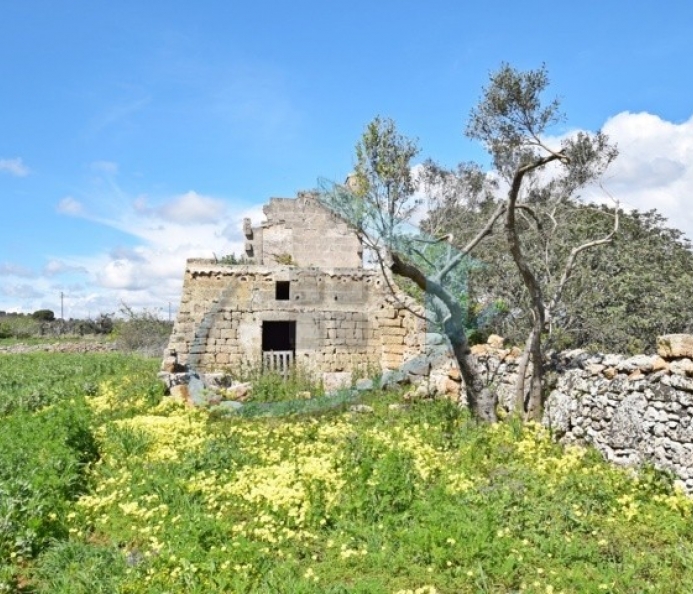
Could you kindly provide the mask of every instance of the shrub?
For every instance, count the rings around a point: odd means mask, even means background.
[[[162,354],[167,344],[172,328],[172,323],[160,319],[157,313],[146,309],[140,312],[135,312],[134,309],[123,303],[120,312],[123,318],[116,320],[113,333],[119,349],[130,352],[138,352],[150,356],[158,356]]]
[[[6,338],[25,339],[40,335],[41,325],[40,321],[29,316],[18,315],[6,316],[0,324],[0,338]]]
[[[48,309],[41,309],[43,310],[38,310],[32,313],[31,317],[36,320],[43,321],[47,321],[49,322],[55,320],[55,315],[53,311]]]

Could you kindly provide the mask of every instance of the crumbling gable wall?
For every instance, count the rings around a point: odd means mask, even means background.
[[[296,199],[282,198],[271,198],[270,203],[262,207],[267,221],[254,228],[248,218],[244,223],[244,230],[246,237],[246,255],[255,264],[269,266],[280,264],[291,264],[302,267],[335,268],[362,268],[362,246],[353,229],[342,219],[322,206],[311,193],[301,192]]]

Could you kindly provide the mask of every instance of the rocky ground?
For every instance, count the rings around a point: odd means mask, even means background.
[[[81,340],[83,341],[65,342],[50,342],[39,344],[24,344],[20,343],[4,345],[0,344],[0,354],[15,354],[20,353],[43,352],[77,353],[96,352],[111,352],[117,350],[115,343],[93,340]]]

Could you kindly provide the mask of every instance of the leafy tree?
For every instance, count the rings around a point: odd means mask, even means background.
[[[656,335],[671,332],[689,332],[693,327],[689,306],[693,299],[693,257],[689,243],[680,231],[666,227],[664,217],[655,211],[643,212],[620,212],[619,231],[610,243],[597,250],[586,252],[575,264],[570,280],[565,287],[561,304],[557,307],[545,334],[546,347],[555,349],[582,348],[612,352],[654,352]],[[568,199],[550,213],[536,209],[540,224],[523,220],[522,235],[526,256],[546,287],[551,291],[558,280],[554,272],[566,258],[571,246],[584,241],[596,234],[607,234],[613,225],[614,210],[605,206],[587,205]],[[525,313],[528,309],[527,294],[512,262],[507,257],[503,236],[488,237],[483,248],[475,256],[479,265],[471,269],[468,282],[470,301],[487,310],[489,305],[499,302],[505,307],[492,309],[496,315],[487,316],[485,331],[500,333],[514,343],[522,342],[532,324]],[[470,233],[466,227],[473,218],[487,215],[476,212],[466,204],[442,205],[430,213],[430,219],[441,221],[440,227],[463,240]]]
[[[160,318],[158,312],[146,309],[139,312],[121,301],[120,316],[115,322],[113,331],[118,349],[126,351],[137,351],[152,356],[156,356],[163,353],[171,333],[173,324]]]
[[[474,179],[483,199],[475,205],[490,212],[485,220],[492,225],[500,218],[504,220],[503,230],[504,258],[513,264],[526,296],[526,311],[531,323],[519,365],[515,390],[515,412],[525,411],[528,417],[537,418],[541,411],[543,385],[542,378],[542,337],[560,314],[563,293],[579,258],[587,250],[610,243],[618,228],[619,212],[616,208],[610,230],[602,234],[593,234],[589,239],[568,245],[561,257],[553,258],[554,267],[547,266],[547,273],[555,282],[547,284],[543,266],[534,266],[527,254],[526,230],[534,226],[544,240],[542,244],[547,255],[552,249],[552,237],[560,224],[554,215],[586,185],[596,181],[618,153],[602,132],[592,135],[581,132],[560,142],[560,147],[550,147],[544,139],[553,126],[564,120],[557,100],[546,102],[542,98],[549,82],[545,67],[520,73],[508,65],[503,65],[491,78],[478,105],[472,110],[466,131],[467,136],[482,142],[491,157],[497,181],[493,184],[484,183],[479,177],[479,169],[471,166],[448,172],[434,166],[432,174],[447,182],[447,189],[442,192],[445,201],[465,200],[469,196],[455,191],[469,179]],[[532,368],[529,397],[525,386],[526,369],[531,362]],[[547,218],[553,224],[542,228],[542,218]],[[505,195],[499,191],[503,186]]]

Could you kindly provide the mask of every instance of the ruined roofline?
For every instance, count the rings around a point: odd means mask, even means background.
[[[332,267],[304,266],[277,264],[269,264],[265,265],[255,264],[225,264],[221,263],[217,260],[208,258],[190,258],[186,260],[185,271],[198,272],[216,272],[230,274],[255,273],[267,273],[284,271],[291,272],[318,272],[333,275],[358,273],[367,276],[380,276],[380,271],[371,268],[355,267]]]
[[[317,206],[334,218],[346,224],[352,230],[356,233],[357,229],[351,221],[340,213],[326,206],[319,198],[320,193],[316,190],[299,190],[295,197],[270,197],[268,201],[263,207],[263,213],[267,218],[268,212],[278,207],[279,211],[286,209],[287,211],[292,210],[297,201],[302,201],[305,203],[311,203]],[[258,229],[267,227],[277,223],[269,218],[254,224],[254,228]]]

